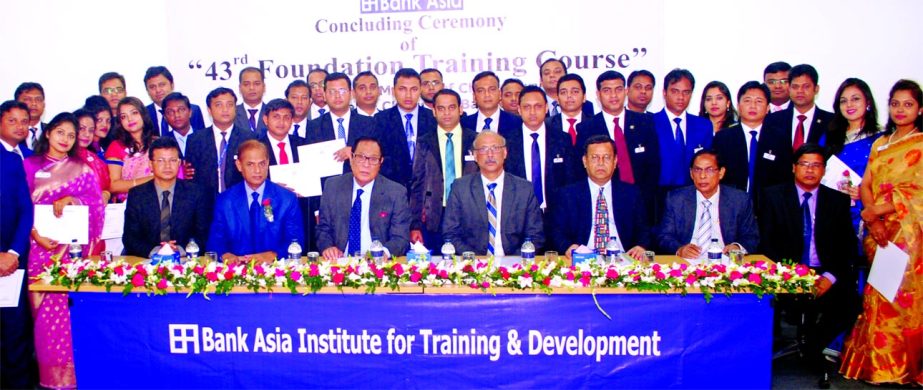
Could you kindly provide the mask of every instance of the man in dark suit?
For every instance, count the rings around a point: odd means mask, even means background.
[[[562,112],[557,90],[560,78],[568,74],[567,66],[560,60],[556,58],[547,58],[540,66],[539,71],[541,87],[546,94],[551,103],[547,105],[548,109],[548,117],[553,116]],[[582,105],[581,109],[586,116],[592,116],[594,113],[594,108],[592,102],[584,101]]]
[[[289,134],[293,134],[300,138],[307,139],[307,128],[309,112],[311,104],[310,97],[310,89],[305,81],[300,79],[291,82],[285,89],[285,99],[292,104],[293,109],[292,120],[292,126],[289,131]]]
[[[181,167],[179,146],[173,138],[161,137],[154,141],[148,151],[154,179],[131,189],[126,206],[124,222],[124,232],[122,240],[126,255],[148,258],[155,253],[165,244],[171,245],[176,252],[179,247],[183,247],[193,238],[201,245],[207,242],[212,213],[212,197],[200,190],[198,186],[185,180],[176,180]]]
[[[819,184],[825,173],[825,153],[822,147],[811,143],[802,145],[795,153],[793,167],[794,181],[766,188],[759,212],[759,219],[761,238],[760,251],[774,261],[791,260],[809,266],[822,276],[815,282],[816,291],[814,299],[807,306],[807,349],[805,353],[809,361],[816,364],[823,362],[822,351],[841,333],[849,329],[855,321],[861,309],[852,262],[858,259],[857,238],[850,217],[850,200],[848,196]]]
[[[690,71],[683,69],[674,69],[665,76],[663,93],[665,108],[654,115],[655,128],[658,135],[659,149],[661,160],[660,186],[666,191],[691,184],[687,169],[693,156],[697,151],[710,148],[713,137],[713,127],[708,119],[699,117],[686,112],[694,89],[695,80]]]
[[[174,91],[173,77],[171,72],[165,66],[154,66],[148,68],[144,77],[144,83],[147,91],[153,103],[147,106],[148,114],[154,125],[155,129],[155,133],[165,137],[171,130],[164,116],[162,106],[162,101],[166,96]],[[198,105],[190,104],[191,109],[190,122],[192,127],[196,129],[200,129],[205,127],[203,115]]]
[[[266,125],[261,119],[265,113],[266,105],[263,101],[265,90],[264,75],[260,69],[253,67],[246,67],[239,74],[239,91],[241,95],[242,101],[236,108],[236,113],[235,126],[242,129],[248,129],[254,132],[258,135],[265,133]]]
[[[571,183],[579,176],[579,165],[568,135],[558,131],[550,131],[545,126],[545,118],[547,99],[543,91],[538,86],[526,86],[521,93],[519,105],[523,123],[519,128],[511,129],[500,133],[506,140],[508,154],[505,162],[504,171],[530,181],[534,190],[535,197],[543,210],[547,207],[548,197],[557,189]]]
[[[356,104],[356,110],[358,114],[369,117],[373,117],[378,111],[378,102],[381,92],[378,82],[377,76],[373,73],[369,71],[364,71],[357,74],[354,79],[354,85]]]
[[[436,93],[444,88],[443,73],[435,68],[427,68],[420,71],[421,85],[421,95],[422,105],[431,110],[434,108],[434,97]]]
[[[241,129],[233,126],[236,110],[236,96],[232,90],[223,87],[219,87],[209,93],[206,99],[208,110],[214,124],[204,130],[194,132],[188,141],[186,158],[192,168],[193,175],[192,180],[206,192],[213,195],[222,192],[238,183],[242,180],[241,174],[234,166],[234,162],[237,157],[235,153],[242,142],[251,139],[256,139],[256,134],[246,129]]]
[[[4,150],[8,151],[18,156],[21,160],[32,155],[32,150],[27,146],[25,141],[29,134],[28,128],[29,118],[29,113],[28,108],[24,103],[11,100],[5,102],[0,105],[0,144]]]
[[[791,180],[791,153],[787,138],[779,129],[771,127],[764,122],[769,109],[770,92],[767,86],[756,81],[749,81],[742,86],[738,93],[738,107],[740,115],[740,123],[731,126],[717,133],[714,138],[713,147],[727,168],[722,183],[747,192],[753,201],[754,208],[759,208],[759,196],[763,188]]]
[[[659,248],[662,252],[676,255],[686,259],[696,259],[704,257],[708,246],[712,239],[717,239],[725,254],[733,248],[746,252],[755,250],[759,242],[759,232],[749,198],[746,193],[729,186],[720,186],[719,182],[726,172],[715,151],[704,149],[696,152],[690,165],[690,175],[694,182],[694,186],[689,186],[672,191],[667,197],[663,218],[661,222],[658,237]]]
[[[427,134],[418,138],[417,149],[413,169],[413,177],[410,188],[410,207],[411,213],[410,242],[421,242],[432,247],[440,245],[443,241],[441,226],[447,199],[454,181],[464,175],[477,172],[478,168],[470,151],[477,132],[460,124],[460,120],[462,112],[460,95],[452,89],[443,89],[434,95],[434,107],[438,128],[436,132]]]
[[[641,193],[636,186],[622,182],[614,175],[618,161],[614,142],[606,135],[595,135],[587,140],[582,160],[588,177],[586,182],[582,181],[566,186],[555,193],[556,201],[551,203],[549,210],[552,222],[548,231],[549,247],[562,253],[567,257],[571,256],[572,250],[582,245],[605,252],[605,246],[610,237],[616,237],[617,241],[628,254],[636,259],[643,259],[644,253],[651,243],[650,227],[644,208]]]
[[[582,148],[582,145],[578,146],[577,141],[578,134],[577,127],[582,123],[591,119],[593,115],[589,115],[582,111],[582,105],[586,101],[585,92],[586,94],[585,84],[581,76],[574,74],[566,74],[559,79],[557,91],[558,89],[559,102],[561,105],[561,113],[549,116],[546,120],[546,127],[553,131],[559,130],[566,134],[570,137],[572,146],[576,148]]]
[[[100,76],[98,83],[99,95],[103,97],[106,101],[110,110],[110,113],[113,118],[117,117],[117,109],[119,101],[127,96],[126,83],[124,76],[116,72],[106,72]]]
[[[352,91],[350,78],[345,73],[330,73],[323,82],[326,95],[325,99],[327,110],[324,114],[308,122],[306,143],[310,144],[340,139],[344,140],[345,146],[338,151],[334,157],[339,161],[343,161],[343,173],[350,172],[349,159],[352,153],[351,147],[358,138],[375,135],[375,124],[374,119],[360,115],[350,108],[351,95]]]
[[[815,143],[825,145],[825,135],[830,123],[834,118],[833,114],[816,107],[814,100],[816,95],[819,91],[818,74],[813,66],[807,64],[795,65],[788,73],[789,77],[789,94],[791,102],[788,108],[771,114],[767,117],[766,122],[773,127],[782,129],[791,143],[792,152],[805,143]]]
[[[286,257],[289,245],[296,240],[303,248],[305,244],[300,208],[294,193],[267,180],[269,161],[269,152],[265,145],[255,140],[247,140],[240,145],[235,166],[243,174],[243,182],[232,187],[218,196],[206,250],[217,252],[223,261],[234,263],[241,257],[252,257],[262,261],[271,261],[279,257]]]
[[[367,253],[373,240],[379,240],[392,256],[404,255],[409,247],[409,233],[410,215],[405,187],[386,178],[378,175],[381,163],[384,158],[379,142],[372,137],[361,137],[352,147],[353,155],[350,161],[352,172],[330,178],[325,184],[320,206],[319,223],[317,229],[317,243],[325,258],[332,261],[349,253]]]
[[[172,131],[165,136],[175,139],[180,149],[180,157],[184,158],[189,137],[195,132],[203,128],[193,128],[191,122],[191,105],[188,97],[178,92],[174,92],[167,95],[163,100],[164,116]]]
[[[524,87],[522,81],[516,78],[509,78],[504,80],[501,86],[501,101],[500,106],[503,111],[514,115],[519,116],[518,103],[519,94]]]
[[[0,148],[0,202],[3,206],[3,210],[0,214],[0,277],[9,275],[19,269],[26,271],[30,241],[30,233],[33,226],[33,207],[21,157]],[[27,291],[28,275],[23,278],[20,288],[20,298],[17,306],[0,309],[0,373],[0,388],[33,388],[36,369],[34,357],[33,328]],[[24,110],[23,114],[27,119],[28,115]]]
[[[652,100],[653,91],[656,83],[655,77],[650,71],[642,69],[633,71],[628,76],[626,85],[627,93],[627,100],[626,109],[638,113],[649,113],[647,110]]]
[[[472,251],[480,255],[489,254],[499,256],[520,254],[521,244],[530,238],[539,252],[545,244],[541,210],[530,182],[504,171],[504,162],[507,156],[506,141],[498,132],[480,132],[476,138],[472,149],[479,167],[479,173],[464,176],[454,182],[447,203],[442,225],[444,238],[454,244],[457,252]]]
[[[392,91],[396,101],[396,105],[375,115],[376,135],[383,149],[383,154],[387,156],[381,168],[381,174],[390,179],[409,188],[416,141],[417,137],[436,131],[436,122],[431,110],[427,108],[419,106],[421,80],[419,74],[414,69],[404,68],[395,73]]]
[[[500,80],[493,72],[486,71],[477,74],[472,81],[473,97],[477,110],[476,112],[461,118],[461,127],[479,132],[486,130],[503,132],[521,128],[521,120],[515,115],[503,111],[499,109],[500,97]]]
[[[43,87],[39,83],[31,82],[24,82],[17,87],[14,93],[14,99],[25,104],[28,107],[29,121],[27,128],[29,132],[24,141],[25,146],[29,149],[34,149],[34,143],[39,139],[47,124],[41,121],[45,108],[45,96]]]
[[[765,68],[763,74],[764,82],[770,90],[770,99],[769,112],[773,113],[787,109],[790,105],[790,97],[789,84],[790,80],[789,73],[792,67],[786,62],[782,61],[778,61],[770,64]]]

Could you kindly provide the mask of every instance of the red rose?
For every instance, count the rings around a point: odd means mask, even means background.
[[[789,281],[792,277],[791,273],[786,272],[782,274],[783,281]]]
[[[850,177],[850,173],[849,170],[844,170],[842,174],[843,176],[848,178]]]
[[[159,280],[156,286],[157,288],[161,290],[165,290],[167,287],[167,280],[162,278],[162,279]]]
[[[388,213],[383,211],[379,213],[379,217],[382,218],[386,218],[388,215]]]
[[[254,268],[254,272],[258,275],[265,275],[265,269],[261,266],[263,265],[256,265]]]
[[[396,276],[400,276],[404,274],[404,270],[401,264],[400,263],[396,263],[392,268],[392,269]]]
[[[620,276],[619,275],[616,269],[612,268],[610,268],[607,270],[606,277],[609,279],[616,279]]]
[[[590,277],[588,274],[590,273],[586,273],[581,277],[580,281],[583,286],[586,287],[590,284]]]
[[[135,273],[132,278],[131,282],[133,286],[138,287],[143,287],[145,283],[144,276],[138,273]]]
[[[262,202],[262,204],[264,207],[272,205],[271,204],[271,199],[267,198],[264,198]]]
[[[413,272],[410,277],[410,281],[414,283],[416,283],[422,278],[422,274],[418,272]]]
[[[743,276],[740,272],[735,270],[730,273],[729,278],[732,281],[742,278]]]
[[[662,280],[666,278],[666,276],[663,272],[657,271],[654,275],[657,280]]]
[[[488,281],[484,281],[481,283],[481,287],[485,289],[489,288],[490,286],[489,282]]]
[[[381,269],[376,269],[378,268],[374,269],[374,273],[377,279],[382,279],[384,275],[384,271]]]
[[[500,267],[499,271],[501,275],[501,276],[504,280],[508,280],[510,278],[510,274],[506,268],[504,267]]]
[[[124,274],[124,270],[122,265],[118,265],[120,266],[115,267],[113,271],[116,275],[121,276],[125,275]]]
[[[756,284],[760,284],[762,283],[762,279],[760,275],[755,273],[749,275],[748,280],[752,283]]]
[[[809,267],[803,264],[797,264],[795,267],[795,272],[798,276],[802,277],[808,275],[810,271]]]
[[[232,280],[234,276],[234,272],[232,269],[228,269],[224,274],[225,281],[226,280]]]
[[[445,270],[440,270],[439,269],[437,277],[445,279],[449,278],[448,272]]]
[[[301,279],[302,275],[300,271],[293,271],[291,274],[291,279],[296,282],[297,282]]]
[[[686,279],[686,283],[689,285],[693,285],[697,280],[695,276],[696,275],[691,274],[689,275],[688,275]]]
[[[206,275],[207,280],[210,282],[215,282],[218,280],[217,273],[215,272],[208,272]]]
[[[285,275],[285,270],[281,268],[277,268],[275,271],[275,276],[278,277],[284,277]]]
[[[550,286],[552,279],[551,277],[547,277],[543,280],[543,284],[546,286]]]
[[[678,269],[671,269],[671,270],[669,273],[671,277],[679,278],[682,277],[682,271]]]
[[[332,276],[332,280],[335,285],[339,285],[343,283],[345,276],[341,273],[334,273]]]
[[[96,274],[96,270],[92,270],[92,269],[88,271],[88,278],[93,278]]]
[[[319,275],[319,269],[317,265],[312,263],[310,266],[309,275],[311,277],[315,277]]]

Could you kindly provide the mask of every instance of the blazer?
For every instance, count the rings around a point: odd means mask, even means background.
[[[481,174],[477,173],[462,177],[454,182],[447,204],[442,225],[443,237],[453,243],[457,252],[473,251],[479,255],[486,255],[489,238],[488,229],[489,224],[487,214],[484,187]],[[501,241],[505,255],[518,255],[522,244],[526,238],[531,238],[537,252],[544,248],[545,241],[542,214],[531,183],[508,172],[504,175],[503,193],[499,195],[501,199]]]
[[[260,216],[257,221],[257,232],[251,231],[248,205],[251,201],[247,184],[243,182],[237,184],[220,194],[217,198],[207,246],[207,250],[215,252],[220,256],[226,253],[232,253],[238,256],[273,251],[280,257],[285,257],[292,240],[297,240],[301,245],[305,244],[301,213],[295,194],[267,180],[264,187],[263,202],[269,199],[272,209],[273,221],[266,220],[264,211],[260,209]]]
[[[565,127],[563,123],[563,114],[557,114],[552,116],[548,116],[545,121],[546,128],[554,130],[565,130],[561,132],[569,135],[566,131],[569,125]],[[581,112],[581,119],[577,126],[593,118],[593,115],[588,115],[584,112]],[[582,144],[576,143],[572,143],[572,145],[579,156],[582,154]],[[576,132],[576,125],[575,130]]]
[[[437,133],[433,132],[418,138],[416,152],[417,156],[414,161],[412,179],[410,189],[410,201],[411,219],[410,230],[426,230],[432,232],[440,232],[443,216],[443,197],[445,193],[444,182],[444,174],[442,164],[444,158],[441,153]],[[461,148],[462,165],[455,168],[462,176],[477,172],[478,168],[477,164],[468,152],[472,147],[477,133],[469,128],[461,127],[461,144],[453,137],[453,142],[456,148]]]
[[[521,128],[522,122],[521,118],[515,115],[506,112],[498,108],[499,114],[499,123],[491,124],[492,130],[499,132],[507,131],[508,130]],[[479,111],[476,111],[475,113],[461,117],[460,123],[463,128],[471,129],[477,133],[481,132],[481,128],[477,128]]]
[[[314,230],[316,223],[314,213],[317,209],[319,201],[319,196],[312,197],[297,197],[301,213],[303,227],[305,240],[303,247],[305,253],[316,250],[314,238]],[[298,146],[306,144],[306,141],[294,134],[289,134],[288,139],[291,149],[290,163],[296,163],[300,162],[298,151]],[[259,141],[269,148],[269,166],[279,165],[272,148],[278,147],[270,141],[270,137],[266,131],[260,135]],[[271,174],[267,173],[267,178],[271,181]]]
[[[686,123],[682,124],[685,131],[684,137],[685,145],[685,150],[680,150],[675,141],[675,124],[669,119],[665,108],[654,115],[654,121],[659,143],[659,151],[661,158],[661,171],[659,185],[667,187],[685,186],[692,183],[689,171],[689,166],[693,156],[699,149],[706,149],[711,148],[714,131],[710,120],[686,112]]]
[[[126,206],[124,222],[124,232],[122,240],[126,255],[148,258],[152,249],[160,245],[160,205],[162,200],[158,198],[157,192],[153,181],[149,181],[130,190]],[[172,195],[170,226],[171,231],[170,238],[175,241],[177,246],[185,246],[192,237],[201,245],[208,241],[208,231],[212,215],[212,198],[193,183],[185,180],[176,180],[174,191]]]
[[[591,194],[589,182],[585,180],[562,188],[555,195],[557,199],[549,209],[552,221],[548,230],[549,247],[563,254],[572,244],[585,245],[590,237],[594,227],[594,208],[597,194]],[[611,180],[612,192],[612,203],[607,206],[613,210],[614,223],[623,247],[627,249],[638,246],[650,249],[651,241],[650,225],[643,207],[644,202],[640,191],[636,186],[622,182],[615,177]]]
[[[546,126],[545,131],[545,142],[543,146],[545,150],[545,159],[542,163],[542,170],[546,207],[551,202],[552,194],[559,188],[571,183],[580,176],[579,172],[583,170],[582,162],[578,163],[570,138],[567,134],[559,131],[550,131]],[[525,154],[531,152],[532,138],[524,138],[522,125],[518,128],[510,129],[501,134],[506,140],[508,154],[504,164],[504,171],[519,177],[531,181],[529,177],[526,177]]]
[[[239,128],[254,131],[258,136],[266,132],[266,125],[262,118],[266,113],[265,109],[267,104],[261,102],[261,107],[258,113],[259,116],[255,118],[256,125],[256,129],[251,129],[249,122],[249,114],[243,103],[241,103],[236,106],[236,113],[234,125]]]
[[[793,180],[792,163],[792,154],[789,140],[784,136],[783,132],[769,124],[763,123],[757,144],[757,156],[754,169],[754,181],[749,192],[752,196],[754,208],[759,209],[759,197],[763,188]],[[749,178],[749,151],[747,147],[747,139],[751,135],[746,133],[740,124],[735,124],[718,132],[715,136],[713,142],[713,148],[721,158],[726,169],[722,184],[728,185],[746,192]]]
[[[269,165],[273,166],[278,164],[275,155],[275,150],[278,148],[275,141],[270,139],[270,135],[266,132],[260,134],[258,140],[268,148],[269,160]],[[300,162],[297,147],[306,144],[305,140],[293,134],[289,134],[287,137],[291,149],[290,163],[295,163]]]
[[[376,127],[375,136],[382,144],[383,154],[385,158],[381,168],[381,174],[409,189],[412,172],[412,157],[409,152],[402,118],[398,106],[394,106],[386,110],[376,113],[374,117]],[[427,108],[420,106],[418,111],[417,126],[414,130],[417,137],[436,131],[437,125],[433,112]]]
[[[193,132],[187,141],[186,152],[186,160],[191,163],[196,172],[192,181],[201,187],[206,193],[217,194],[219,189],[218,178],[218,166],[217,146],[215,142],[214,127],[211,126],[205,129]],[[237,151],[240,144],[244,141],[257,138],[256,134],[248,130],[232,127],[228,139],[228,146],[226,160],[226,168],[223,176],[226,190],[230,188],[243,180],[242,176],[234,164],[237,157]]]
[[[394,257],[404,255],[409,247],[409,236],[410,214],[405,187],[379,175],[374,182],[369,205],[369,230],[372,237],[379,239]],[[338,176],[332,177],[326,182],[320,204],[319,221],[316,234],[318,249],[323,250],[334,246],[342,250],[347,249],[350,213],[353,201],[352,196],[354,181],[352,172]]]
[[[0,253],[12,250],[19,254],[19,269],[25,269],[28,261],[28,253],[30,246],[30,235],[33,225],[34,209],[30,192],[26,178],[22,160],[19,156],[0,146],[0,202],[3,206],[3,210],[0,215]]]
[[[33,150],[29,148],[26,142],[27,141],[21,141],[18,145],[22,156],[20,160],[20,162],[26,158],[30,157],[34,154]],[[0,148],[1,149],[6,150],[5,148]],[[11,153],[15,154],[16,153],[10,152]]]
[[[190,120],[190,125],[192,129],[201,129],[205,128],[204,118],[201,109],[196,104],[190,104],[190,109],[191,113]],[[146,106],[148,113],[154,126],[155,132],[161,136],[165,136],[172,132],[167,129],[160,129],[160,121],[157,120],[157,107],[152,103]],[[115,116],[112,120],[116,120]]]
[[[823,270],[833,274],[838,284],[848,285],[855,282],[855,277],[850,270],[853,262],[858,258],[858,240],[851,221],[850,212],[850,201],[848,196],[825,186],[820,186],[817,193],[814,230],[813,230],[816,250]],[[760,252],[775,261],[791,260],[797,263],[802,259],[804,221],[799,198],[794,182],[791,182],[765,188],[759,212],[760,240]]]
[[[661,165],[660,145],[652,116],[648,114],[637,113],[626,109],[622,113],[625,117],[623,132],[624,132],[636,185],[644,192],[652,194],[659,184]],[[588,120],[583,121],[577,125],[577,144],[576,148],[578,155],[583,156],[584,145],[589,138],[595,135],[605,135],[611,138],[605,118],[601,112]],[[581,170],[581,178],[587,178],[585,170]],[[615,177],[618,177],[618,166]]]
[[[317,118],[309,120],[307,124],[305,143],[310,144],[327,141],[335,140],[338,136],[333,124],[330,111]],[[352,146],[359,137],[371,137],[376,138],[381,142],[380,138],[376,137],[375,128],[375,119],[358,114],[355,110],[351,110],[347,133],[346,146]],[[351,172],[350,161],[344,161],[343,166],[343,173]],[[385,152],[383,144],[381,152]]]
[[[827,131],[834,117],[833,113],[823,110],[815,106],[815,111],[813,121],[805,124],[808,133],[806,142],[824,145]],[[770,124],[774,127],[780,129],[788,143],[789,147],[793,146],[792,140],[794,131],[793,122],[795,115],[794,102],[786,109],[770,114],[766,117],[765,122]]]
[[[749,197],[746,193],[729,186],[720,185],[719,212],[719,226],[723,240],[726,244],[737,243],[741,245],[748,251],[752,252],[757,250],[759,242],[759,233],[754,214]],[[693,186],[687,186],[671,191],[667,196],[665,209],[658,235],[658,243],[662,252],[672,254],[676,252],[678,248],[692,241],[695,227],[697,204],[696,197],[697,189]]]

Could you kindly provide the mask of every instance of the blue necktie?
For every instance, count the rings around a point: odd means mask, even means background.
[[[555,115],[560,114],[560,109],[559,105],[557,101],[553,101],[552,104],[552,110],[551,114],[552,116]]]
[[[356,197],[351,209],[350,214],[348,236],[347,254],[352,254],[361,250],[361,221],[362,203],[361,196],[364,190],[360,189],[357,189]]]
[[[446,133],[447,139],[445,147],[445,179],[444,198],[444,202],[446,201],[449,195],[452,183],[453,183],[456,177],[456,171],[454,155],[455,155],[454,148],[454,143],[452,139],[453,133]]]
[[[482,130],[491,130],[490,123],[491,125],[492,119],[493,118],[485,118],[484,123]]]
[[[322,108],[321,108],[317,111],[319,112],[319,116],[323,116],[326,112],[326,109]]]
[[[675,134],[676,143],[683,154],[685,153],[685,141],[683,133],[681,130],[681,124],[682,118],[675,118],[673,121],[676,123]]]
[[[295,134],[297,136],[301,137],[298,132],[300,126],[301,125],[297,123],[295,124],[294,125],[294,129],[293,134]],[[302,138],[304,138],[303,136]]]
[[[255,248],[257,244],[258,218],[260,218],[260,214],[259,193],[255,191],[251,193],[252,200],[250,204],[249,210],[250,224],[251,242],[251,246]]]
[[[414,150],[415,142],[410,138],[414,136],[414,130],[411,121],[413,114],[409,113],[405,115],[406,121],[405,130],[405,134],[407,141],[408,149],[410,157],[412,163],[414,155]]]
[[[343,125],[344,118],[337,118],[338,126],[337,131],[338,135],[338,139],[342,139],[345,141],[346,138],[345,129]]]
[[[489,238],[487,247],[488,251],[488,254],[493,255],[495,252],[495,247],[497,230],[496,227],[498,223],[497,217],[496,198],[494,191],[497,185],[496,183],[491,183],[487,185],[489,192],[486,204],[488,215],[488,220],[489,224],[488,228]]]
[[[169,129],[169,127],[162,109],[158,109],[159,113],[161,114],[161,118],[160,127],[161,135],[164,135],[168,133]]]
[[[227,138],[227,134],[226,130],[221,132],[222,139],[220,145],[220,149],[218,157],[218,163],[219,167],[218,176],[219,193],[224,191],[226,188],[224,178],[226,171],[227,158],[226,158],[228,146]]]
[[[748,192],[753,193],[755,184],[754,182],[755,174],[755,164],[757,157],[757,149],[758,145],[757,136],[757,132],[754,130],[750,130],[750,142],[748,168]]]
[[[803,250],[801,264],[810,265],[811,252],[810,247],[813,237],[813,221],[809,205],[809,200],[812,195],[809,191],[803,194],[804,201],[802,201],[801,206],[804,221],[803,238]]]
[[[249,123],[251,131],[256,131],[257,127],[256,116],[257,111],[258,113],[258,109],[246,109],[249,113]]]
[[[531,179],[536,197],[540,206],[543,202],[543,193],[541,163],[541,159],[538,141],[538,133],[533,132],[531,136],[533,140],[531,148]]]

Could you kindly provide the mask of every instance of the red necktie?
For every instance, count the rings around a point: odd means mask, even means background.
[[[280,142],[276,145],[279,147],[279,164],[283,165],[289,163],[289,161],[285,148],[285,142]]]
[[[615,116],[614,121],[613,140],[616,146],[617,157],[619,169],[619,176],[621,181],[631,184],[635,183],[631,162],[625,137],[623,132],[619,124],[619,118]]]
[[[797,125],[794,137],[793,146],[793,150],[797,150],[801,146],[804,144],[804,122],[807,116],[803,115],[798,115],[797,118],[799,121]]]
[[[568,121],[570,125],[568,131],[569,134],[572,140],[572,146],[576,145],[577,132],[576,134],[575,125],[576,119],[574,118],[568,118],[567,121]]]

